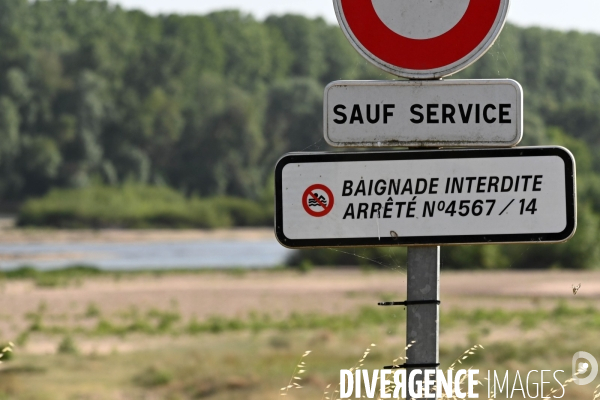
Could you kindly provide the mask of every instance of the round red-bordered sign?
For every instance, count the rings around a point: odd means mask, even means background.
[[[327,186],[320,184],[315,184],[306,189],[303,195],[302,202],[305,211],[310,215],[314,217],[323,217],[330,213],[334,205],[334,197],[332,191]],[[324,192],[327,197],[322,196],[318,191]],[[312,207],[317,208],[317,210],[313,210]]]
[[[401,13],[395,10],[412,10],[416,0],[333,0],[337,18],[344,33],[356,50],[369,61],[385,71],[403,77],[415,79],[436,79],[458,72],[473,63],[490,48],[500,33],[505,22],[510,0],[452,0],[447,7],[458,7],[453,4],[462,3],[463,8],[452,14],[448,13],[449,19],[458,17],[458,21],[450,20],[450,25],[440,33],[439,26],[446,26],[443,13],[430,17],[421,10],[412,13],[413,18],[407,19],[411,13]],[[399,34],[403,24],[413,27],[406,32],[421,31],[412,37],[408,34]],[[398,15],[388,15],[394,10]],[[428,30],[434,32],[427,37]]]

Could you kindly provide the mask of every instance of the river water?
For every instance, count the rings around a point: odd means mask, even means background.
[[[62,268],[74,265],[89,265],[105,270],[122,270],[196,268],[266,268],[282,265],[292,251],[284,248],[272,238],[252,241],[236,240],[211,240],[164,242],[114,243],[34,243],[0,244],[0,270],[7,270],[27,266],[42,270]]]

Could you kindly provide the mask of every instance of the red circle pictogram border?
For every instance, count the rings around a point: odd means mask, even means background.
[[[315,184],[306,189],[303,195],[302,202],[305,211],[310,215],[314,217],[323,217],[330,213],[333,208],[334,202],[334,197],[332,192],[327,186],[320,184]],[[322,190],[328,195],[329,199],[329,203],[327,207],[323,207],[323,211],[318,212],[311,209],[308,205],[307,197],[312,195],[312,190]]]
[[[419,71],[443,68],[461,60],[475,50],[484,42],[488,34],[495,28],[497,16],[502,10],[502,0],[471,0],[463,17],[454,27],[442,35],[429,39],[412,39],[399,35],[386,26],[379,18],[374,8],[371,0],[337,0],[340,2],[347,27],[366,51],[370,52],[374,56],[387,63],[400,68]]]

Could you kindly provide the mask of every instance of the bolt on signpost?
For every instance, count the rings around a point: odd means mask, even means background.
[[[390,367],[433,371],[439,364],[440,245],[507,243],[555,243],[567,241],[576,230],[576,194],[575,161],[569,151],[561,147],[515,147],[522,138],[522,88],[517,82],[507,79],[479,80],[440,80],[473,64],[491,47],[504,25],[510,0],[413,1],[409,0],[333,0],[337,17],[343,32],[357,51],[370,62],[385,71],[412,80],[408,81],[336,81],[326,86],[324,97],[324,137],[330,145],[338,147],[397,147],[422,148],[416,151],[290,153],[279,159],[275,172],[276,188],[275,231],[280,244],[291,248],[362,246],[408,246],[407,301],[379,303],[384,306],[407,306],[407,343],[415,342],[407,351],[407,363]]]

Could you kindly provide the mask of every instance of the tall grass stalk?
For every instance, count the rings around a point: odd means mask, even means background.
[[[9,342],[0,352],[0,364],[4,363],[3,362],[2,359],[6,357],[7,355],[8,354],[13,352],[14,344],[11,342]]]
[[[447,371],[452,371],[456,368],[457,364],[463,364],[470,356],[475,355],[477,351],[485,349],[480,343],[464,351],[449,367]],[[458,387],[452,386],[452,394],[443,393],[437,400],[458,400],[457,395],[458,391],[465,393],[464,385],[467,378],[468,374],[464,374],[460,381]],[[325,388],[322,396],[322,400],[339,400],[339,383],[335,386],[333,391],[331,391],[332,385],[330,382]],[[305,368],[305,363],[301,362],[297,366],[288,386],[281,388],[281,395],[287,395],[289,389],[292,388],[300,389],[302,387],[292,382],[296,379],[300,379],[296,374],[297,368]],[[374,343],[364,351],[363,355],[349,371],[352,373],[359,369],[364,365],[364,361],[370,353],[372,347],[376,346]],[[577,376],[584,371],[578,371],[571,377],[563,382],[562,387],[565,388],[574,381]],[[595,387],[592,400],[600,399],[600,385]],[[544,398],[549,398],[559,390],[552,387]],[[392,394],[396,388],[393,383],[386,388],[386,393]],[[399,361],[408,359],[407,357],[402,356],[393,360],[394,365],[398,365]],[[415,340],[405,347],[405,351],[409,349],[415,342]],[[432,386],[432,393],[436,392],[437,386]],[[496,400],[495,394],[487,400]],[[474,383],[483,386],[481,380]],[[303,358],[311,352],[307,351],[302,357]],[[378,376],[374,384],[377,385],[377,381],[381,378]],[[378,395],[377,400],[383,400]],[[469,366],[469,371],[473,368]],[[298,372],[303,373],[303,369]],[[395,399],[400,399],[400,396]]]
[[[306,372],[306,363],[302,360],[312,352],[309,350],[302,355],[298,363],[295,368],[291,378],[287,386],[280,389],[280,396],[286,396],[291,388],[300,389],[303,387],[296,382],[293,381],[303,379],[299,376]]]

